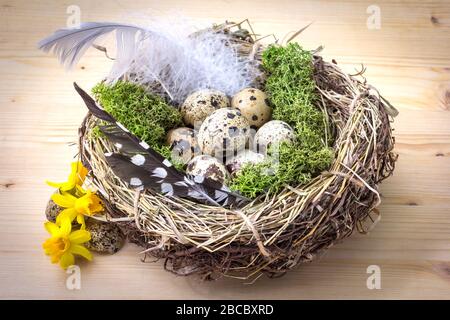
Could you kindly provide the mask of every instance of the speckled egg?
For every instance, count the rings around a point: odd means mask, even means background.
[[[50,198],[47,204],[45,212],[46,217],[48,221],[55,223],[57,216],[66,208],[61,207],[54,202],[52,198]],[[72,223],[72,227],[74,230],[80,227],[75,219]],[[59,190],[55,190],[54,194],[60,194]]]
[[[187,174],[194,176],[194,181],[198,182],[202,182],[203,178],[208,178],[223,184],[227,182],[229,178],[229,174],[224,165],[217,159],[211,156],[207,155],[199,155],[195,157],[188,163],[186,171]]]
[[[166,141],[172,151],[172,159],[180,162],[184,164],[188,163],[192,158],[200,153],[200,149],[197,140],[197,134],[195,130],[190,128],[184,127],[180,127],[169,131],[166,138]]]
[[[237,109],[227,108],[223,108],[213,112],[210,116],[208,116],[202,124],[199,130],[198,139],[199,146],[203,153],[221,158],[224,156],[233,155],[238,151],[243,150],[250,136],[250,127],[246,118],[242,116],[241,112]]]
[[[90,232],[91,236],[91,240],[84,245],[89,249],[100,253],[113,254],[121,249],[125,241],[125,237],[121,230],[114,224],[100,221],[92,219],[89,219],[86,224],[86,230]]]
[[[255,136],[255,144],[257,152],[265,153],[270,146],[274,145],[278,145],[283,142],[287,142],[291,143],[295,142],[296,138],[295,133],[291,126],[284,122],[279,120],[272,120],[263,125],[257,132]]]
[[[216,110],[222,108],[229,107],[230,103],[229,99],[225,94],[221,92],[216,90],[205,89],[203,90],[197,91],[188,96],[183,104],[181,105],[180,110],[185,124],[195,127],[198,127],[204,120],[207,117]]]
[[[262,154],[249,150],[248,151],[247,149],[240,152],[235,156],[233,157],[228,161],[227,162],[226,167],[231,174],[233,175],[243,167],[244,165],[249,164],[256,164],[260,163],[264,161],[266,157]]]
[[[232,108],[236,108],[240,110],[244,117],[248,120],[251,127],[254,128],[258,128],[270,120],[272,115],[272,108],[269,106],[267,96],[264,92],[258,89],[252,88],[246,88],[237,93],[232,99],[231,104]]]
[[[50,199],[47,204],[45,212],[47,220],[54,223],[56,222],[56,218],[60,212],[64,210],[64,208],[63,208],[58,205],[51,199]],[[59,191],[55,191],[55,195],[57,193],[59,193]]]

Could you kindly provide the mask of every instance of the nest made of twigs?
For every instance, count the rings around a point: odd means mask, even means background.
[[[335,158],[328,171],[323,172],[306,185],[296,187],[288,186],[279,194],[272,196],[262,195],[238,210],[200,204],[186,199],[166,197],[151,190],[138,191],[128,188],[127,184],[117,177],[105,161],[104,154],[115,149],[103,136],[89,134],[96,125],[96,119],[90,115],[86,117],[80,129],[80,152],[83,163],[90,169],[90,179],[104,199],[110,221],[119,224],[127,233],[131,241],[143,247],[145,255],[164,259],[164,268],[179,275],[198,274],[209,280],[223,275],[245,279],[256,278],[260,275],[279,276],[305,261],[310,261],[319,253],[349,235],[356,229],[365,233],[364,222],[368,216],[373,222],[380,216],[376,208],[380,203],[379,183],[392,174],[397,156],[393,152],[394,140],[390,123],[396,111],[374,88],[367,84],[361,74],[352,76],[345,74],[336,64],[323,61],[320,56],[314,55],[314,71],[319,103],[333,125]],[[240,47],[239,54],[253,56],[255,63],[260,64],[263,47],[254,37],[231,31],[236,27],[240,30],[240,25],[225,24],[215,27],[218,32],[229,32]],[[159,87],[150,85],[148,89],[158,93]]]

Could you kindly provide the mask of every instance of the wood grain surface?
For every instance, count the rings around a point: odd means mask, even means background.
[[[450,298],[450,1],[296,1],[292,0],[262,1],[207,0],[197,1],[154,0],[112,1],[10,1],[0,0],[0,226],[0,298],[44,298],[71,299],[94,298],[133,299],[183,298],[228,299],[285,298],[289,299],[350,298],[375,299]],[[95,256],[93,264],[81,264],[82,290],[67,290],[66,285],[67,274],[48,261],[40,246],[47,235],[43,227],[45,205],[53,189],[43,184],[46,179],[63,180],[68,172],[68,166],[76,152],[76,147],[70,144],[76,141],[78,127],[86,111],[72,89],[72,82],[76,81],[89,89],[109,71],[110,62],[95,50],[90,50],[73,72],[67,73],[58,64],[55,58],[36,50],[36,42],[67,23],[67,6],[74,4],[80,6],[82,21],[142,21],[142,14],[161,15],[180,13],[195,19],[202,24],[249,18],[259,34],[275,33],[279,38],[311,22],[315,22],[297,39],[308,49],[324,45],[323,55],[327,59],[335,58],[346,71],[353,73],[363,63],[367,68],[366,77],[401,111],[395,122],[396,150],[400,155],[394,175],[382,185],[383,204],[379,207],[383,219],[369,235],[355,235],[332,248],[317,261],[303,266],[278,279],[260,278],[253,286],[231,279],[202,283],[195,278],[178,277],[164,271],[161,263],[141,263],[138,247],[130,244],[114,256]],[[366,285],[368,265],[378,265],[381,271],[381,290],[369,290]],[[367,28],[367,7],[373,3],[381,9],[381,28],[373,31]]]

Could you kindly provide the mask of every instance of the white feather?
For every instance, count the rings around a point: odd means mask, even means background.
[[[137,47],[140,43],[140,41],[136,39],[136,29],[122,28],[124,29],[116,29],[116,43],[117,49],[115,61],[110,73],[109,77],[108,77],[110,81],[117,81],[122,75],[128,71],[128,69],[134,58],[136,53]]]
[[[209,88],[221,91],[228,95],[232,96],[243,88],[251,86],[260,73],[252,58],[238,57],[236,47],[230,40],[229,35],[209,31],[200,33],[195,36],[188,36],[195,27],[186,20],[180,19],[175,22],[169,19],[153,20],[150,26],[144,28],[127,24],[90,22],[82,24],[80,29],[62,29],[39,43],[39,48],[47,52],[52,50],[66,67],[73,67],[89,47],[101,36],[116,30],[116,43],[117,47],[115,61],[108,78],[109,82],[115,82],[125,73],[130,81],[143,85],[156,82],[160,83],[163,88],[174,103],[182,103],[189,94],[196,90]]]
[[[124,73],[131,62],[136,51],[136,46],[141,42],[136,39],[139,33],[145,33],[145,30],[137,26],[125,24],[104,22],[87,22],[81,24],[79,28],[69,28],[57,30],[54,34],[42,40],[38,44],[38,48],[46,52],[52,51],[59,59],[62,64],[68,69],[74,67],[89,47],[93,45],[96,40],[109,33],[116,31],[116,35],[117,55],[111,73],[111,77],[118,78]]]
[[[147,29],[151,31],[152,36],[146,37],[141,45],[129,70],[135,77],[132,81],[142,84],[156,81],[160,83],[172,100],[176,103],[182,103],[189,94],[196,90],[209,88],[221,91],[228,95],[232,96],[242,89],[253,85],[260,72],[252,58],[238,58],[236,45],[231,42],[229,36],[212,30],[200,33],[195,36],[187,35],[194,28],[185,20],[180,20],[176,22],[155,20]]]

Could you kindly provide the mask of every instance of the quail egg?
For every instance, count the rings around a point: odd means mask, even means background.
[[[228,97],[223,93],[216,90],[204,89],[195,92],[188,96],[183,104],[181,105],[180,110],[184,122],[188,125],[195,127],[200,125],[204,120],[208,116],[213,112],[218,109],[228,107],[230,106],[230,102]]]
[[[190,128],[184,127],[173,129],[168,132],[166,139],[167,144],[169,145],[172,152],[172,159],[184,164],[188,162],[196,155],[200,154],[200,149],[197,142],[196,131]]]
[[[267,96],[264,92],[258,89],[252,88],[246,88],[237,93],[232,99],[231,104],[232,108],[236,108],[240,110],[243,115],[249,122],[252,128],[258,128],[271,119],[272,113],[272,108],[269,106]]]
[[[227,162],[226,167],[231,174],[233,175],[243,167],[244,165],[249,164],[256,164],[260,163],[264,161],[266,157],[262,154],[249,150],[248,151],[247,149],[240,152],[235,156],[233,157],[228,161]]]
[[[100,253],[113,254],[121,249],[125,241],[125,237],[124,235],[117,225],[113,224],[90,219],[86,225],[86,229],[91,235],[91,239],[86,243],[86,247],[89,249]]]
[[[58,205],[51,199],[50,199],[47,204],[45,212],[47,220],[54,223],[56,222],[56,218],[59,214],[60,212],[64,210],[64,208],[63,208]],[[55,194],[59,194],[59,191],[55,191]]]
[[[229,174],[224,165],[217,159],[211,156],[207,155],[198,155],[189,162],[187,166],[186,173],[194,177],[194,181],[200,183],[202,182],[204,178],[208,178],[212,180],[216,181],[222,184],[226,183],[229,178]]]
[[[284,142],[293,143],[296,139],[295,133],[291,126],[284,122],[279,120],[272,120],[263,125],[257,132],[255,136],[255,141],[256,151],[259,152],[265,153],[270,146],[274,145],[278,145]]]
[[[198,139],[199,146],[203,153],[211,155],[220,158],[226,156],[233,155],[238,151],[244,149],[250,136],[250,127],[246,118],[242,116],[241,112],[237,109],[227,108],[223,108],[213,112],[210,116],[208,116],[202,124],[199,130]]]
[[[52,198],[50,198],[47,204],[45,212],[47,220],[51,222],[56,223],[56,220],[58,216],[65,208],[62,207],[55,203]],[[80,227],[75,219],[72,223],[72,228],[74,229],[78,227]],[[56,190],[53,194],[60,194],[60,190]],[[87,217],[84,218],[87,219]]]

